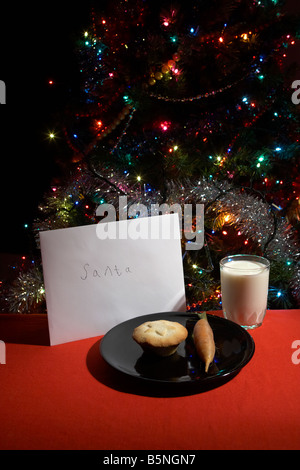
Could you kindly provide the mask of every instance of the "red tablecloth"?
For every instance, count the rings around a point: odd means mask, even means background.
[[[300,310],[268,311],[263,326],[250,332],[255,342],[256,349],[253,358],[233,379],[219,387],[208,391],[180,396],[175,387],[167,389],[147,384],[133,385],[129,378],[114,375],[99,354],[100,337],[92,338],[56,346],[49,346],[46,315],[0,315],[0,339],[6,342],[6,364],[0,364],[0,449],[77,449],[186,450],[209,449],[300,449],[300,402],[299,397],[300,375],[300,347],[292,349],[293,342],[300,339]]]

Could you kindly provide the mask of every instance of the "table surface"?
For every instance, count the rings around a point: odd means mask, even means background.
[[[99,351],[101,336],[50,347],[46,314],[24,315],[0,314],[0,339],[6,343],[6,364],[0,364],[0,450],[42,449],[167,450],[233,449],[300,449],[300,403],[299,396],[300,374],[300,310],[275,310],[267,312],[263,325],[250,333],[255,342],[255,353],[250,362],[233,378],[217,388],[201,392],[197,386],[187,389],[135,380],[113,370],[102,358]],[[221,312],[210,312],[217,315]]]

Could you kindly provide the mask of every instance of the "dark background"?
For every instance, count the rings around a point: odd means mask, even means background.
[[[68,100],[78,93],[79,83],[79,69],[75,52],[76,41],[90,24],[90,14],[92,1],[74,2],[54,0],[50,2],[42,2],[38,5],[34,2],[1,7],[0,56],[0,79],[5,81],[7,93],[7,104],[0,107],[0,168],[1,182],[0,187],[1,245],[0,252],[24,254],[30,251],[31,225],[38,212],[38,205],[55,177],[60,176],[61,170],[55,159],[63,158],[60,139],[49,141],[48,135],[55,127],[55,114],[63,111]],[[294,47],[289,49],[287,63],[295,61],[300,64],[300,46],[299,41]],[[286,7],[289,12],[300,13],[300,0],[287,0]],[[97,8],[103,8],[106,2],[97,1]],[[55,85],[49,86],[49,80],[53,80]],[[293,79],[300,79],[300,72]],[[29,225],[28,229],[24,228],[25,223]]]
[[[91,1],[75,2],[54,0],[50,2],[21,2],[15,7],[5,6],[1,13],[0,50],[0,79],[5,81],[7,97],[5,106],[0,106],[0,162],[1,252],[20,253],[27,252],[31,249],[32,239],[30,226],[38,213],[38,206],[54,178],[60,175],[61,170],[55,161],[60,158],[62,135],[54,142],[49,140],[49,132],[55,129],[55,116],[57,112],[63,113],[65,105],[77,91],[79,84],[79,76],[77,60],[75,52],[76,42],[90,23]],[[53,80],[55,85],[49,86],[49,80]],[[25,223],[29,225],[28,229],[24,228]]]

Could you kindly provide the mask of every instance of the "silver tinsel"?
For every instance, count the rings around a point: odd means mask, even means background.
[[[292,294],[297,301],[298,305],[300,305],[300,263],[298,263],[295,270],[293,274],[293,280],[291,283]]]
[[[184,185],[179,183],[170,185],[169,201],[185,203],[189,202],[205,204],[205,214],[216,219],[221,215],[229,217],[229,223],[233,225],[246,237],[255,241],[262,247],[262,251],[267,256],[272,258],[277,257],[287,257],[295,260],[299,260],[299,244],[296,239],[294,230],[287,222],[285,218],[280,216],[274,206],[265,201],[260,195],[248,188],[237,188],[226,181],[221,183],[207,180],[203,178],[194,182],[189,181]]]
[[[101,172],[81,172],[70,184],[63,188],[56,188],[40,208],[44,218],[36,221],[35,226],[36,233],[42,230],[70,227],[75,224],[77,206],[81,201],[90,200],[99,205],[104,201],[112,204],[118,209],[119,196],[126,194],[129,208],[131,204],[141,203],[148,208],[149,215],[151,204],[160,204],[164,202],[168,204],[204,204],[205,210],[205,216],[218,222],[221,217],[235,227],[247,238],[256,242],[264,256],[275,262],[284,260],[291,273],[292,280],[290,287],[296,300],[300,305],[300,276],[299,243],[296,239],[292,228],[274,207],[266,202],[260,194],[248,188],[237,188],[226,181],[216,182],[210,179],[201,178],[195,181],[169,182],[166,186],[163,198],[161,193],[148,188],[139,183],[128,184],[128,176],[120,175],[112,171]],[[26,312],[30,310],[33,305],[43,302],[45,294],[41,271],[36,268],[26,273],[21,273],[11,290],[7,299],[10,305],[10,311]],[[90,219],[89,223],[98,223],[95,214]],[[204,250],[209,250],[207,243]]]
[[[41,304],[45,301],[45,292],[42,272],[40,268],[36,267],[26,272],[21,272],[8,291],[6,299],[7,303],[8,303],[10,312],[26,313],[31,311]]]

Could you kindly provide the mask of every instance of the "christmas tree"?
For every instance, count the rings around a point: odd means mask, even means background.
[[[80,96],[75,98],[55,124],[68,147],[66,151],[69,163],[65,178],[51,188],[40,206],[40,217],[35,221],[34,232],[93,223],[97,223],[96,208],[106,202],[117,205],[119,195],[127,195],[129,205],[140,201],[150,209],[151,204],[205,204],[205,246],[198,251],[183,251],[188,309],[221,309],[219,260],[228,254],[249,253],[265,256],[271,261],[269,308],[288,308],[300,305],[299,223],[300,218],[299,133],[299,111],[291,98],[293,92],[285,61],[289,49],[296,43],[300,20],[284,13],[284,2],[277,0],[187,0],[182,4],[166,1],[123,0],[118,2],[108,2],[105,9],[91,9],[91,22],[78,36],[77,51],[81,88]],[[21,274],[7,296],[12,311],[29,311],[44,300],[42,272],[39,266]],[[54,141],[57,136],[54,130],[48,137]]]

